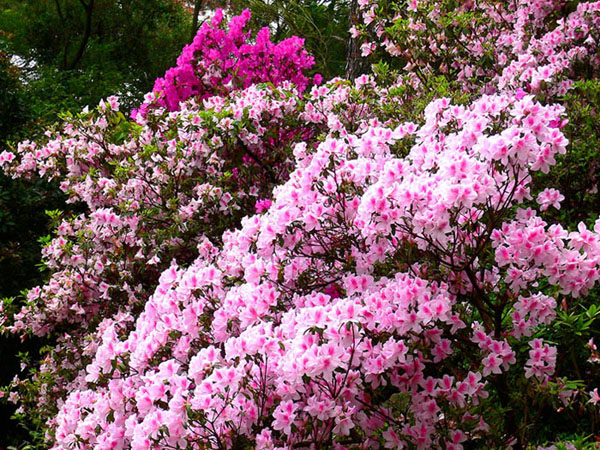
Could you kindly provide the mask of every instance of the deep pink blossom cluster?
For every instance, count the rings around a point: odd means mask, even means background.
[[[186,46],[177,61],[177,65],[167,71],[164,77],[156,80],[152,93],[147,95],[145,103],[138,110],[144,115],[148,107],[160,105],[171,111],[179,110],[181,102],[191,97],[195,97],[201,99],[215,95],[223,95],[234,90],[248,87],[254,84],[270,82],[278,86],[285,81],[293,82],[301,93],[309,84],[309,80],[302,71],[312,68],[315,59],[303,49],[304,40],[294,36],[276,44],[271,42],[268,28],[261,29],[252,41],[250,31],[245,29],[251,13],[247,9],[239,16],[233,17],[228,24],[223,21],[223,11],[218,9],[211,21],[203,23],[191,44]]]
[[[548,390],[564,407],[584,396],[580,408],[597,408],[598,385],[575,388],[560,377],[558,349],[549,332],[565,303],[589,294],[600,281],[600,220],[595,217],[572,230],[555,219],[564,197],[559,190],[538,183],[544,173],[551,175],[570,145],[564,133],[566,113],[558,97],[596,67],[600,4],[580,2],[572,12],[562,14],[562,2],[462,2],[455,19],[465,32],[462,40],[436,31],[457,29],[427,1],[410,1],[408,9],[385,15],[390,2],[362,0],[363,20],[410,72],[390,85],[379,85],[374,76],[362,75],[353,82],[336,79],[301,92],[309,83],[300,71],[311,64],[296,39],[276,46],[262,30],[250,46],[244,27],[249,13],[232,20],[225,32],[220,11],[201,31],[171,72],[161,79],[133,123],[125,120],[114,97],[70,120],[44,144],[21,143],[17,151],[0,153],[0,166],[15,176],[57,178],[71,201],[86,204],[86,212],[62,221],[43,255],[52,275],[45,285],[30,290],[20,312],[0,306],[0,326],[15,333],[52,334],[58,341],[30,382],[15,380],[16,390],[38,385],[37,412],[48,422],[47,439],[55,449],[255,448],[260,449],[325,448],[462,448],[468,442],[489,448],[522,444],[511,401],[511,383],[535,392]],[[459,103],[443,96],[430,101],[412,122],[403,118],[415,97],[398,98],[408,82],[425,91],[428,79],[422,71],[448,73],[453,66],[470,97]],[[415,41],[392,41],[402,26],[408,26]],[[470,10],[487,13],[487,19],[464,23]],[[416,46],[431,53],[415,59]],[[362,53],[371,53],[377,46],[368,42]],[[496,43],[492,53],[483,43]]]

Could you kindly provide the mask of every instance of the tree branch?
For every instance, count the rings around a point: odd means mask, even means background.
[[[190,41],[193,41],[198,29],[198,24],[199,14],[201,7],[203,3],[203,0],[196,0],[194,6],[193,19],[191,28]]]
[[[68,66],[67,69],[71,70],[75,68],[80,61],[84,53],[88,43],[91,33],[92,19],[94,4],[94,0],[89,0],[89,4],[86,4],[83,0],[79,0],[83,6],[85,10],[86,14],[86,21],[85,25],[84,34],[81,42],[75,56],[71,62]]]

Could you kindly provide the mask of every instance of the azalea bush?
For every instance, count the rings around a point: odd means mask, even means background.
[[[245,29],[251,13],[247,9],[238,16],[233,17],[228,23],[223,23],[223,10],[218,10],[210,22],[205,22],[197,33],[191,44],[186,46],[177,61],[177,66],[168,70],[163,78],[157,78],[154,88],[155,97],[149,97],[139,110],[143,114],[152,104],[162,106],[172,111],[178,110],[182,101],[192,96],[201,99],[218,94],[223,95],[234,90],[245,88],[257,83],[270,82],[277,85],[285,81],[293,82],[301,92],[305,89],[310,80],[301,72],[313,66],[315,60],[303,48],[303,40],[294,36],[276,44],[271,42],[269,29],[265,27],[258,32],[251,43],[250,39],[250,31]]]
[[[362,0],[363,24],[350,31],[365,40],[364,54],[387,50],[372,75],[321,82],[305,74],[312,62],[297,38],[273,45],[264,29],[252,40],[245,28],[247,12],[225,24],[220,12],[200,33],[129,121],[113,96],[93,110],[70,117],[42,143],[23,142],[13,151],[0,154],[2,169],[16,177],[40,176],[57,180],[71,201],[85,206],[83,213],[66,217],[53,213],[57,226],[43,253],[51,278],[43,285],[28,291],[23,306],[5,301],[0,319],[6,332],[49,337],[47,355],[6,389],[6,396],[44,427],[46,444],[58,448],[481,448],[540,445],[597,434],[600,372],[595,336],[599,332],[600,222],[596,208],[597,80],[600,3],[525,2],[377,2]]]

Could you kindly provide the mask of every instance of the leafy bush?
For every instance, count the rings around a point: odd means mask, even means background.
[[[255,64],[256,53],[231,45],[249,17],[234,18],[225,33],[219,16],[199,32],[212,46],[185,52],[177,67],[157,83],[134,123],[120,113],[118,98],[110,97],[95,109],[72,117],[41,146],[25,140],[15,151],[0,154],[0,165],[13,176],[57,179],[70,201],[84,203],[87,212],[60,220],[43,254],[51,276],[48,283],[28,291],[24,309],[4,304],[4,329],[12,333],[56,336],[57,342],[26,379],[16,380],[7,396],[47,428],[47,442],[57,448],[493,448],[585,444],[597,431],[599,394],[597,282],[600,278],[600,236],[595,177],[598,46],[600,2],[397,2],[361,0],[364,26],[351,32],[366,37],[364,53],[376,52],[380,43],[391,56],[353,83],[338,78],[304,91],[309,60],[297,44],[285,48],[300,56],[279,72]],[[218,53],[232,50],[231,72],[214,73]],[[277,54],[259,33],[255,43]],[[239,80],[236,67],[251,68]]]

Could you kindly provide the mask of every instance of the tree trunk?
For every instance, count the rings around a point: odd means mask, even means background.
[[[511,408],[510,401],[510,389],[508,385],[506,372],[504,372],[497,376],[493,383],[496,388],[500,402],[503,408],[506,408],[504,427],[509,439],[514,439],[511,448],[515,450],[523,450],[524,446],[521,438],[519,426],[514,412]]]
[[[200,10],[203,2],[203,0],[195,0],[194,8],[192,25],[191,28],[190,41],[193,41],[198,29],[198,22]]]
[[[61,24],[61,40],[63,44],[62,59],[60,66],[61,69],[66,69],[68,65],[68,60],[67,62],[68,55],[68,51],[70,46],[70,42],[66,36],[66,27],[65,20],[59,0],[55,0],[55,5]]]
[[[84,32],[81,42],[77,51],[73,59],[69,65],[68,65],[67,69],[74,69],[80,61],[84,53],[88,43],[91,33],[92,23],[92,19],[94,4],[94,0],[90,0],[87,4],[82,0],[80,2],[84,8],[86,15],[86,20]]]
[[[348,40],[346,60],[346,78],[353,81],[367,70],[367,60],[361,56],[361,51],[358,39],[349,36]],[[358,0],[352,0],[351,3],[349,17],[349,26],[360,24],[360,13],[358,4]]]

